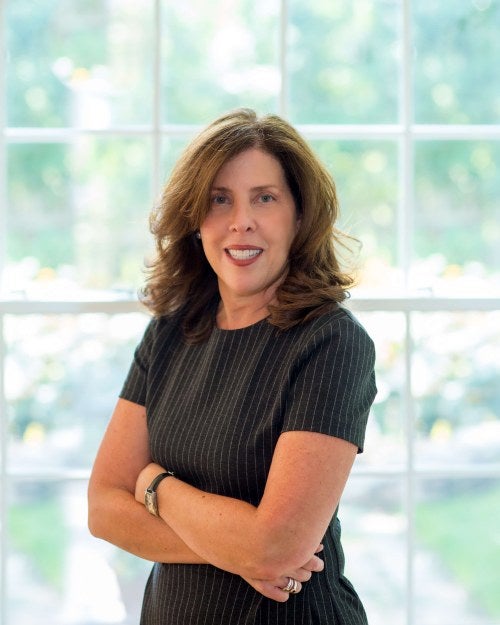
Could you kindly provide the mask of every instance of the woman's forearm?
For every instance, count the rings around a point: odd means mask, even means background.
[[[207,562],[188,547],[166,523],[162,518],[153,516],[146,511],[145,507],[136,501],[128,491],[121,489],[111,489],[101,493],[93,493],[92,504],[89,508],[89,527],[93,535],[109,542],[143,559],[164,563],[191,564],[206,564]],[[288,600],[289,594],[280,590],[287,584],[287,579],[279,578],[272,580],[253,579],[247,576],[244,580],[257,591],[270,599],[281,602]],[[302,581],[307,581],[311,574],[306,570],[300,572],[298,578]]]
[[[332,519],[357,452],[356,445],[342,439],[314,432],[284,432],[277,442],[263,495],[257,507],[245,501],[203,491],[175,477],[165,479],[159,484],[157,492],[160,514],[165,521],[193,551],[215,566],[242,576],[260,579],[274,579],[282,575],[294,577],[293,572],[311,561]],[[142,503],[145,489],[157,475],[166,469],[152,462],[140,472],[136,485],[136,499]],[[322,570],[314,567],[319,563],[313,561],[311,570]]]
[[[293,576],[294,572],[314,558],[309,570],[321,570],[322,562],[313,556],[319,541],[312,547],[305,547],[299,532],[295,536],[284,535],[282,523],[278,520],[275,524],[268,518],[264,519],[260,510],[245,501],[203,492],[175,478],[169,478],[160,483],[157,491],[160,516],[190,547],[208,562],[227,571],[246,577],[271,580],[284,575]],[[152,464],[144,470],[138,481],[136,492],[137,502],[143,501],[145,487],[162,468]],[[170,492],[164,486],[173,486]]]
[[[167,563],[178,563],[193,564],[206,563],[206,561],[191,550],[163,520],[148,513],[144,506],[139,504],[131,493],[123,489],[112,488],[93,493],[89,503],[89,527],[92,534],[146,560]]]

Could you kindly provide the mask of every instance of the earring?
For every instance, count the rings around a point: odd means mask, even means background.
[[[201,239],[201,235],[200,231],[196,231],[195,235],[197,239]]]

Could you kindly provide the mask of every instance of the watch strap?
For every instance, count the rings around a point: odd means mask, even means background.
[[[147,489],[147,491],[152,492],[156,492],[156,490],[160,482],[167,477],[172,476],[174,476],[173,472],[169,471],[168,471],[161,473],[153,479],[153,480],[150,484]]]
[[[144,503],[146,508],[151,514],[155,516],[159,516],[158,504],[156,491],[161,481],[167,477],[175,475],[170,471],[161,473],[155,477],[148,487],[145,492]]]

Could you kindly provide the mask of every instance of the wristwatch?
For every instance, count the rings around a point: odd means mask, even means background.
[[[157,488],[161,481],[167,477],[175,475],[171,471],[167,471],[159,474],[154,479],[148,487],[145,492],[145,501],[144,499],[145,506],[148,511],[155,516],[159,516],[158,506],[157,499]]]

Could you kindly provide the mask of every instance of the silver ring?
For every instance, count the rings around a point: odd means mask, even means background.
[[[296,594],[299,592],[299,588],[298,581],[290,577],[287,579],[289,580],[287,584],[282,590],[291,594]]]
[[[291,594],[297,594],[299,591],[299,583],[297,580],[293,579],[293,588],[288,592]]]

